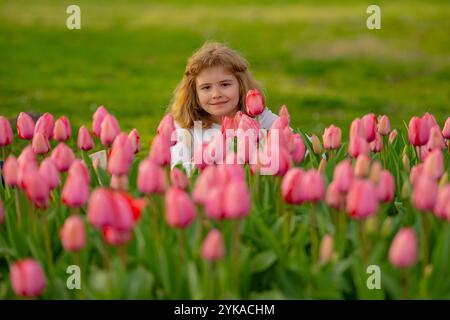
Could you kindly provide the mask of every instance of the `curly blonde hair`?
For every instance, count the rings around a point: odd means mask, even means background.
[[[262,92],[260,86],[253,78],[249,70],[249,63],[240,54],[221,43],[215,42],[204,42],[206,43],[189,58],[181,81],[174,91],[172,100],[168,111],[173,115],[175,121],[183,128],[190,128],[194,126],[194,121],[202,121],[203,127],[208,128],[213,124],[213,120],[208,112],[205,111],[200,105],[196,89],[196,76],[204,69],[220,65],[237,78],[239,85],[239,96],[238,109],[246,114],[245,101],[246,93],[252,89],[256,89]]]

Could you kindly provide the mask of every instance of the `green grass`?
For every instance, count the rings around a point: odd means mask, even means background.
[[[288,1],[281,4],[274,1],[232,1],[210,5],[205,0],[189,5],[181,1],[167,1],[163,4],[146,1],[76,1],[81,8],[82,30],[66,30],[66,7],[74,1],[0,1],[0,114],[12,117],[21,111],[52,112],[55,116],[68,115],[76,127],[82,124],[90,124],[92,112],[102,103],[117,116],[124,130],[139,128],[145,148],[170,100],[173,90],[181,78],[187,58],[208,39],[223,41],[243,54],[251,64],[252,72],[265,89],[268,105],[275,112],[281,104],[286,104],[292,115],[293,127],[318,132],[333,122],[347,132],[350,120],[367,112],[388,113],[394,127],[399,127],[413,115],[431,111],[442,125],[449,113],[450,83],[450,3],[443,1],[426,2],[404,1],[381,1],[382,30],[370,31],[365,26],[367,1],[325,1],[318,5],[311,1]]]

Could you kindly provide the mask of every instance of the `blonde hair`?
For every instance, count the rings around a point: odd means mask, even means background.
[[[213,121],[210,115],[200,106],[196,88],[196,76],[203,70],[210,67],[222,66],[237,78],[239,85],[239,96],[238,109],[246,114],[245,101],[246,93],[252,89],[257,89],[262,92],[259,85],[250,74],[248,61],[239,54],[222,43],[214,42],[207,42],[189,58],[181,81],[175,89],[169,111],[173,116],[175,121],[183,128],[190,128],[194,126],[194,121],[201,120],[204,128],[208,128],[212,125]]]

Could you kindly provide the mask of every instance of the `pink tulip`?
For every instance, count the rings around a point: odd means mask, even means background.
[[[438,191],[438,194],[436,204],[434,208],[434,212],[437,217],[444,220],[450,221],[450,185],[448,184],[442,188]]]
[[[371,151],[375,153],[380,152],[382,151],[383,147],[383,141],[382,136],[378,133],[376,133],[376,135],[375,140],[370,143],[369,146]]]
[[[322,136],[323,142],[325,149],[330,150],[338,149],[341,145],[342,139],[342,132],[340,128],[333,125],[329,126],[331,127],[325,128],[324,132]]]
[[[8,145],[12,143],[13,139],[13,132],[9,121],[4,116],[0,116],[0,147],[3,147]]]
[[[69,120],[64,115],[55,122],[53,133],[53,138],[58,141],[61,142],[67,141],[71,136],[71,126]]]
[[[270,146],[272,143],[264,147],[263,151],[254,153],[256,154],[254,155],[261,158],[257,161],[252,160],[252,164],[258,164],[261,160],[263,164],[266,164],[262,166],[268,170],[270,175],[284,176],[288,170],[292,167],[292,161],[291,157],[286,148],[277,144]]]
[[[202,245],[201,252],[202,257],[206,260],[212,261],[216,261],[222,259],[225,254],[225,249],[224,240],[221,233],[216,229],[214,229],[209,232]]]
[[[221,134],[217,133],[207,145],[203,151],[203,156],[204,160],[208,165],[213,164],[223,164],[226,158],[227,147],[225,137]]]
[[[215,186],[209,190],[207,196],[204,201],[204,207],[206,215],[211,219],[218,220],[227,218],[224,209],[224,194],[225,186],[221,185],[222,186]]]
[[[182,189],[186,189],[189,184],[189,181],[187,177],[182,171],[177,168],[173,168],[170,173],[172,185],[177,188]]]
[[[325,183],[324,179],[321,174],[316,170],[313,169],[306,171],[301,180],[301,186],[305,201],[314,202],[319,202],[324,198],[325,194]]]
[[[184,228],[190,225],[194,219],[196,214],[194,205],[188,194],[184,191],[180,189],[176,188],[170,188],[165,195],[165,208],[166,220],[169,225],[174,228]]]
[[[19,164],[16,158],[12,155],[10,155],[6,160],[1,171],[6,184],[12,187],[14,187],[18,185],[18,176]]]
[[[365,136],[367,142],[371,142],[375,140],[377,131],[377,127],[376,118],[375,114],[371,113],[372,114],[365,114],[361,120],[363,125]]]
[[[29,200],[34,203],[35,207],[40,208],[47,208],[48,204],[49,196],[50,189],[44,176],[38,170],[34,170],[26,175],[24,178],[25,191]]]
[[[445,139],[450,139],[450,117],[448,117],[445,123],[443,131],[442,130],[442,135],[443,135]]]
[[[124,196],[124,194],[120,192],[112,192],[113,205],[114,209],[112,212],[113,216],[112,223],[109,225],[120,231],[125,231],[129,230],[134,226],[135,222],[132,203],[129,201],[128,197]]]
[[[33,137],[35,128],[35,124],[31,116],[24,112],[20,112],[19,116],[18,116],[16,125],[19,138],[22,139],[31,140]]]
[[[435,126],[430,129],[430,134],[429,139],[426,145],[426,148],[430,151],[436,149],[445,149],[446,145],[440,129],[438,126]]]
[[[424,162],[424,169],[423,167],[424,173],[425,173],[437,180],[443,175],[444,171],[444,156],[441,150],[440,149],[436,149],[432,151],[431,151],[429,155],[426,158]]]
[[[194,187],[193,194],[192,192],[193,198],[196,203],[203,204],[205,200],[209,197],[209,191],[218,184],[217,178],[218,174],[218,168],[215,166],[207,166],[204,170],[196,180]]]
[[[340,192],[345,193],[348,191],[353,180],[353,169],[350,160],[347,160],[349,159],[341,161],[337,166],[336,164],[335,170],[333,176],[333,181],[335,181],[336,185],[336,187]]]
[[[289,127],[289,119],[287,115],[283,114],[282,114],[273,122],[271,128],[269,129],[275,129],[282,130],[287,127]]]
[[[87,218],[90,224],[96,228],[101,229],[106,226],[109,226],[113,224],[114,215],[113,212],[115,209],[113,195],[110,191],[104,188],[96,188],[91,194],[89,200],[87,214]]]
[[[236,131],[238,128],[241,118],[243,114],[240,110],[232,117],[222,116],[222,124],[221,131],[223,136],[233,138],[235,135]]]
[[[60,172],[64,172],[68,170],[72,164],[75,159],[75,156],[71,148],[69,148],[66,144],[62,143],[59,143],[52,152],[51,157],[51,158]]]
[[[107,168],[109,173],[113,175],[123,175],[127,174],[131,166],[134,156],[134,152],[132,144],[126,133],[120,133],[116,138],[112,146]]]
[[[170,164],[171,159],[170,146],[168,142],[162,137],[158,135],[153,139],[152,144],[150,150],[149,158],[156,162],[158,165],[162,166]]]
[[[123,231],[115,229],[114,227],[107,226],[103,228],[102,227],[102,231],[103,237],[106,243],[113,246],[119,246],[128,243],[131,239],[131,231],[129,230],[125,230]]]
[[[383,115],[379,118],[378,123],[378,131],[380,135],[385,136],[389,134],[390,130],[390,121],[387,115]]]
[[[87,202],[89,195],[89,186],[86,180],[86,178],[81,175],[69,175],[64,185],[61,197],[62,197],[62,202],[67,206],[73,208],[79,207],[83,206]]]
[[[322,263],[326,263],[332,260],[334,253],[334,243],[333,238],[330,234],[326,234],[323,238],[320,245],[319,261]]]
[[[17,261],[11,265],[10,270],[10,279],[13,290],[15,294],[20,296],[27,297],[35,297],[39,296],[43,293],[47,283],[45,275],[42,268],[38,261],[31,258],[26,258],[21,260]]]
[[[261,140],[263,137],[259,123],[254,119],[247,116],[247,115],[243,114],[240,121],[238,126],[238,130],[240,129],[244,132],[238,132],[238,139],[239,137],[239,133],[243,133],[253,139],[257,141]]]
[[[435,126],[439,127],[439,126],[434,116],[431,114],[427,112],[422,116],[422,120],[425,121],[430,129]]]
[[[161,121],[158,126],[157,132],[159,136],[160,136],[171,146],[175,145],[177,141],[176,139],[176,135],[172,135],[176,130],[173,115],[169,113],[165,115]]]
[[[24,190],[26,190],[26,178],[30,175],[35,173],[33,172],[39,171],[39,167],[37,163],[37,162],[34,161],[26,162],[18,160],[18,165],[19,163],[17,177],[18,186]]]
[[[251,206],[251,201],[249,191],[245,182],[246,181],[233,180],[228,183],[224,191],[224,213],[227,219],[237,219],[244,218],[249,213]]]
[[[355,218],[366,218],[376,213],[378,209],[378,201],[377,197],[376,188],[374,184],[370,181],[366,180],[354,180],[351,185],[346,199],[346,210],[350,217]]]
[[[395,191],[395,184],[394,179],[392,175],[389,171],[385,170],[383,170],[380,175],[380,178],[377,187],[377,192],[378,200],[381,202],[390,202],[394,199]]]
[[[284,175],[281,186],[281,191],[283,198],[286,203],[295,204],[300,204],[305,201],[305,197],[304,192],[301,186],[302,184],[302,178],[304,175],[303,169],[299,168],[292,168]]]
[[[264,111],[265,107],[265,100],[263,95],[256,89],[252,89],[254,90],[249,90],[246,95],[246,109],[247,113],[251,116],[256,116],[260,114]]]
[[[258,150],[258,145],[257,141],[253,138],[249,136],[243,135],[239,135],[238,133],[237,146],[237,156],[238,160],[237,160],[239,164],[246,164],[250,163],[251,159],[253,159],[254,155]],[[252,134],[249,135],[253,136]]]
[[[364,138],[362,139],[366,140],[366,135],[363,123],[361,119],[359,118],[355,118],[352,122],[350,126],[350,130],[349,137],[351,141],[353,139],[351,138],[357,137]]]
[[[39,171],[41,175],[46,181],[47,184],[50,190],[52,190],[56,188],[60,183],[60,174],[56,166],[51,158],[47,158],[42,161],[42,162],[39,168]]]
[[[201,145],[197,146],[194,152],[192,159],[192,161],[199,170],[202,171],[209,165],[206,161],[206,159],[205,152],[209,144],[207,143],[202,143]]]
[[[34,135],[32,142],[32,147],[35,154],[43,154],[47,153],[50,149],[50,145],[47,137],[41,132],[36,132]]]
[[[438,191],[438,187],[437,183],[433,178],[428,175],[424,173],[417,177],[413,186],[414,190],[413,189],[412,200],[413,204],[418,210],[425,211],[432,211],[435,205]]]
[[[152,160],[146,159],[139,164],[137,185],[140,192],[144,194],[163,193],[167,190],[167,178],[164,169],[160,167],[154,162]]]
[[[43,134],[43,136],[49,140],[53,139],[54,121],[53,114],[52,116],[50,113],[46,113],[40,117],[36,123],[34,130],[34,135],[39,132]]]
[[[101,125],[106,115],[109,114],[105,107],[103,106],[99,106],[93,115],[92,120],[92,127],[93,133],[96,137],[100,138],[101,132]]]
[[[111,178],[110,183],[110,187],[112,190],[119,191],[124,191],[128,190],[128,186],[129,182],[128,175],[112,175]]]
[[[74,252],[78,251],[84,247],[86,242],[86,237],[84,224],[82,219],[77,215],[72,215],[66,219],[63,226],[60,231],[60,236],[62,245],[64,249],[70,252]]]
[[[337,210],[341,211],[345,209],[345,194],[339,191],[337,182],[336,181],[332,181],[329,185],[326,193],[325,200],[328,206]]]
[[[287,107],[285,106],[287,105],[282,105],[280,108],[279,112],[279,116],[287,119],[287,122],[289,126],[290,120],[290,115]]]
[[[304,144],[303,140],[300,135],[301,134],[293,134],[291,139],[292,147],[290,151],[290,154],[292,158],[293,162],[298,164],[302,162],[304,159],[306,151],[306,148]]]
[[[135,154],[137,154],[140,150],[140,136],[138,131],[134,128],[129,134],[128,137],[131,142],[134,155]]]
[[[418,254],[418,243],[417,239],[416,234],[413,228],[402,228],[397,234],[393,240],[389,252],[389,259],[392,265],[399,268],[406,268],[412,265],[416,262]]]
[[[430,129],[428,122],[422,118],[416,117],[412,117],[409,123],[408,130],[408,138],[410,143],[415,146],[420,146],[424,145],[428,142]]]
[[[78,134],[77,145],[80,150],[88,151],[94,148],[94,142],[92,137],[87,127],[83,125],[84,126],[81,126],[78,132]]]
[[[392,130],[389,136],[389,142],[391,145],[394,141],[398,133],[396,128],[395,130],[394,128],[393,132]]]
[[[83,161],[79,159],[75,159],[69,169],[68,174],[71,175],[78,175],[83,177],[88,185],[90,185],[89,184],[91,180],[90,176],[89,171],[86,165]]]
[[[357,157],[355,164],[355,167],[354,172],[355,176],[361,178],[367,177],[369,175],[370,165],[370,157],[364,154],[362,154]]]
[[[369,154],[369,145],[365,139],[358,136],[353,136],[355,137],[350,138],[349,146],[348,148],[348,152],[351,156],[355,158],[362,154],[367,155]]]
[[[120,131],[120,127],[118,122],[116,118],[112,115],[108,114],[106,114],[101,124],[101,129],[100,138],[103,145],[109,147],[113,142],[117,135],[119,135]]]
[[[424,166],[423,162],[412,167],[410,173],[409,180],[413,186],[415,183],[418,177],[424,173]]]

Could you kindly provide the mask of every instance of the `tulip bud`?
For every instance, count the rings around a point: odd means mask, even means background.
[[[37,154],[43,154],[47,153],[50,149],[50,145],[48,139],[49,138],[46,138],[42,132],[36,132],[34,135],[32,142],[32,148],[34,153]]]
[[[386,238],[390,236],[392,229],[392,219],[391,217],[387,217],[384,221],[381,227],[381,232],[382,236]]]
[[[391,132],[389,136],[389,142],[391,145],[394,141],[398,133],[397,134],[397,129],[395,129],[392,131]]]
[[[334,254],[334,250],[333,237],[329,234],[328,234],[323,237],[320,246],[319,261],[324,264],[329,262],[331,261]]]
[[[80,127],[78,134],[77,145],[80,150],[88,151],[94,148],[94,142],[89,131],[87,127],[83,125],[83,126]]]
[[[321,174],[323,174],[325,171],[327,163],[326,158],[322,158],[319,164],[318,171]]]
[[[90,185],[89,184],[91,180],[90,176],[89,171],[86,165],[82,160],[76,159],[75,159],[69,169],[68,175],[78,175],[84,177],[88,185]]]
[[[103,145],[109,147],[113,142],[116,137],[120,132],[120,128],[119,124],[117,120],[113,115],[108,114],[106,115],[105,115],[104,119],[101,124],[101,129],[100,138]]]
[[[350,135],[349,133],[350,140],[351,140],[356,137],[358,137],[363,138],[366,142],[366,136],[363,124],[360,118],[357,118],[353,120],[350,127]]]
[[[342,138],[342,133],[341,129],[333,125],[329,126],[331,127],[325,129],[323,134],[322,136],[324,147],[328,150],[337,149],[341,146]]]
[[[382,136],[378,133],[376,133],[375,138],[369,145],[371,151],[375,153],[381,152],[383,148],[383,141]]]
[[[437,217],[444,220],[450,221],[450,185],[446,185],[445,187],[441,188],[438,192],[438,194],[436,204],[434,208],[434,212]]]
[[[166,220],[169,225],[174,228],[185,228],[191,224],[195,217],[195,207],[193,203],[188,194],[184,191],[180,189],[176,188],[170,188],[165,195],[165,208]]]
[[[12,143],[13,139],[13,132],[10,123],[7,118],[3,117],[5,116],[0,116],[0,147],[3,147],[8,145]]]
[[[403,153],[402,159],[403,167],[405,171],[406,172],[410,172],[410,161],[408,155],[405,153]]]
[[[131,239],[131,234],[130,230],[119,230],[113,227],[107,226],[103,228],[102,227],[102,232],[104,240],[107,244],[114,246],[119,246],[128,243]]]
[[[154,161],[148,159],[143,161],[139,164],[137,185],[140,192],[145,194],[162,193],[166,192],[167,186],[167,178],[163,168],[159,167]]]
[[[78,251],[85,246],[86,238],[84,225],[83,221],[80,217],[76,215],[72,215],[66,219],[63,226],[60,231],[61,242],[65,250],[72,252]]]
[[[177,188],[182,189],[186,189],[189,184],[189,181],[187,177],[182,171],[177,168],[173,168],[170,173],[172,185]]]
[[[314,202],[319,202],[324,198],[325,194],[325,183],[324,179],[320,173],[316,170],[311,169],[304,174],[301,180],[301,188],[303,189],[302,193],[304,193],[305,201]]]
[[[414,184],[414,188],[412,198],[413,205],[418,209],[422,211],[429,211],[433,210],[436,200],[438,189],[437,182],[433,178],[426,174],[421,174],[416,180]]]
[[[12,155],[10,155],[6,160],[1,171],[2,174],[6,184],[12,187],[14,187],[18,185],[18,173],[19,165],[17,159]]]
[[[369,155],[369,145],[366,140],[358,136],[357,136],[350,138],[350,140],[348,150],[349,155],[355,158],[359,156],[360,155]]]
[[[48,185],[47,186],[47,181],[40,172],[36,168],[24,177],[24,183],[26,192],[28,199],[34,203],[35,207],[40,208],[47,208],[48,204],[49,195],[50,189]]]
[[[105,107],[103,106],[99,106],[93,115],[92,120],[92,127],[93,133],[96,137],[100,138],[101,134],[101,125],[106,115],[109,114]]]
[[[50,190],[54,189],[59,185],[60,181],[60,174],[56,166],[51,158],[47,158],[42,161],[42,162],[39,168],[39,171],[42,177],[45,179],[48,186]]]
[[[450,138],[450,117],[448,117],[446,121],[443,129],[442,134],[444,138],[449,140]]]
[[[306,150],[304,143],[300,135],[301,134],[293,134],[291,139],[292,145],[292,149],[290,152],[293,162],[298,164],[302,162],[303,161],[305,156]]]
[[[362,121],[363,129],[364,127],[365,138],[367,142],[371,142],[375,140],[377,131],[377,127],[376,118],[375,114],[371,113],[372,114],[367,114],[363,116],[361,120]]]
[[[112,225],[113,223],[114,215],[113,213],[115,209],[114,206],[114,201],[112,193],[108,190],[103,188],[97,188],[91,193],[89,200],[87,214],[87,218],[90,224],[96,228],[101,229],[105,226]]]
[[[343,160],[338,164],[336,165],[333,176],[333,181],[337,182],[336,183],[336,186],[339,191],[345,193],[347,192],[350,186],[353,179],[353,169],[350,160]]]
[[[111,175],[123,175],[127,174],[131,166],[133,159],[134,152],[132,144],[126,133],[120,133],[115,139],[111,149],[111,151],[107,167],[108,171]]]
[[[385,136],[389,134],[390,128],[390,121],[388,117],[389,116],[384,115],[380,117],[378,123],[378,131],[380,135]]]
[[[338,189],[338,185],[337,185],[336,181],[332,181],[329,185],[327,189],[326,196],[325,200],[328,206],[335,209],[339,211],[341,211],[345,209],[345,194],[340,192]]]
[[[28,114],[24,112],[20,112],[20,113],[17,119],[17,123],[16,125],[19,138],[22,139],[30,140],[32,139],[34,134],[35,124],[32,118]]]
[[[392,265],[399,268],[406,268],[414,264],[416,261],[418,253],[418,246],[416,234],[413,228],[402,228],[397,234],[392,242],[389,252],[389,259]]]
[[[158,135],[153,139],[152,144],[150,150],[149,158],[156,162],[158,165],[162,166],[170,164],[171,160],[170,144],[162,137]]]
[[[355,164],[355,168],[354,173],[356,177],[363,178],[368,176],[370,167],[370,157],[364,154],[362,154],[357,157]]]
[[[80,207],[84,205],[87,201],[89,196],[89,186],[86,180],[86,178],[81,175],[70,175],[67,179],[64,186],[62,193],[62,199],[63,203],[69,207],[75,208],[76,207]]]
[[[140,140],[139,131],[138,133],[137,129],[134,129],[129,133],[128,138],[130,139],[132,147],[134,154],[138,153],[140,149]]]
[[[234,180],[228,183],[225,188],[224,195],[224,213],[226,218],[231,219],[237,219],[244,218],[249,212],[251,207],[251,203],[250,194],[247,186],[245,182],[246,181]]]
[[[44,113],[37,121],[34,130],[34,135],[39,132],[48,140],[51,140],[53,137],[54,124],[54,120],[53,116],[49,113]]]
[[[371,215],[376,213],[378,210],[378,202],[375,185],[371,181],[361,180],[354,180],[347,195],[346,204],[347,205],[346,210],[349,215],[354,218],[366,218]]]
[[[410,143],[415,146],[420,146],[424,145],[428,142],[430,129],[427,122],[424,119],[416,117],[412,117],[409,123],[408,130],[408,138]]]
[[[434,116],[431,114],[427,112],[422,116],[421,120],[422,119],[425,123],[426,122],[429,129],[430,127],[430,129],[435,126],[438,126],[437,122]]]
[[[221,234],[217,229],[214,229],[209,232],[202,245],[201,252],[202,257],[206,260],[212,261],[216,261],[222,259],[225,254],[225,247],[223,238]]]
[[[10,279],[13,290],[15,294],[20,296],[27,297],[36,297],[42,294],[45,288],[47,283],[45,275],[38,261],[31,258],[26,258],[16,262],[11,265],[10,272]]]
[[[52,152],[51,157],[51,158],[60,172],[64,172],[68,170],[72,164],[75,159],[75,156],[71,148],[69,148],[66,144],[62,143],[59,143]]]
[[[429,150],[440,149],[445,149],[446,145],[444,139],[440,130],[438,126],[435,126],[430,129],[430,136],[428,141],[425,147]]]
[[[395,184],[394,179],[392,175],[389,171],[385,170],[383,170],[380,176],[380,180],[377,186],[377,192],[378,200],[381,202],[390,202],[394,199],[395,191]]]
[[[54,127],[53,136],[54,139],[60,142],[63,142],[71,138],[71,128],[69,120],[64,116],[60,117],[55,123]]]
[[[256,116],[260,114],[264,111],[265,107],[265,103],[264,96],[256,89],[252,89],[254,90],[249,90],[246,95],[246,110],[248,115],[252,116]]]
[[[291,168],[285,175],[282,180],[281,191],[283,198],[286,203],[295,204],[299,204],[303,203],[305,199],[301,187],[301,180],[304,174],[303,169],[297,168]]]
[[[439,149],[435,149],[428,155],[424,162],[424,173],[429,175],[437,180],[441,177],[444,172],[444,157],[442,151]]]
[[[312,135],[312,139],[313,153],[321,155],[323,153],[323,149],[320,141],[318,137],[314,134]]]
[[[382,166],[379,160],[375,160],[371,166],[370,169],[369,180],[376,184],[379,182],[380,176],[382,170]]]

